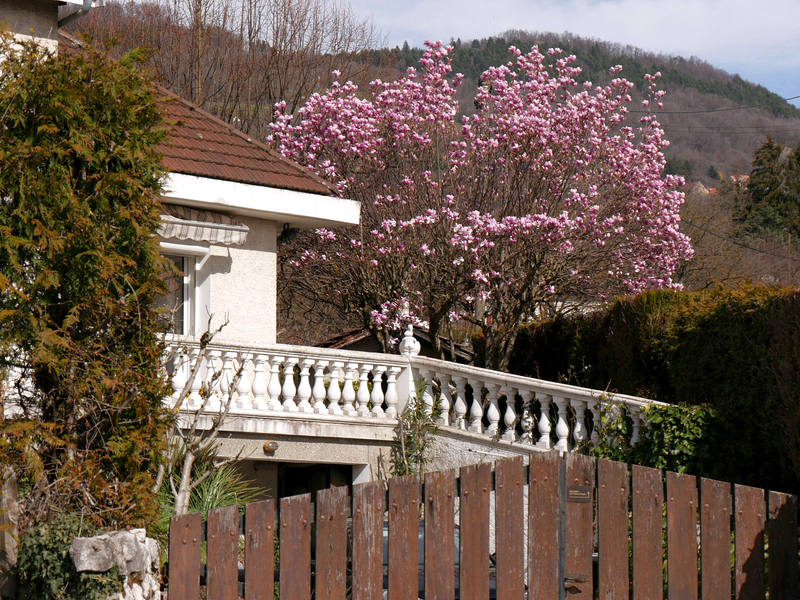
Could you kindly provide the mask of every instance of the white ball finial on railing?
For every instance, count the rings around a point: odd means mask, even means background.
[[[414,337],[413,331],[414,325],[409,324],[399,345],[399,350],[401,354],[409,356],[416,356],[420,354],[421,347],[419,342]]]

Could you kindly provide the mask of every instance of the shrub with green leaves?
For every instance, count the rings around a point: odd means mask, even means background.
[[[51,520],[30,527],[21,540],[18,551],[18,572],[20,583],[20,600],[103,600],[122,589],[123,579],[117,572],[116,567],[107,573],[78,573],[75,569],[68,551],[72,542],[76,537],[88,537],[100,533],[90,524],[74,514],[55,515]]]
[[[31,42],[15,44],[9,36],[0,36],[0,339],[0,368],[15,377],[6,387],[5,408],[13,407],[13,417],[0,422],[0,460],[17,472],[24,494],[22,512],[25,521],[47,520],[52,513],[71,510],[112,529],[145,524],[155,516],[157,508],[152,489],[156,467],[161,458],[168,416],[161,404],[171,389],[161,364],[166,323],[154,302],[164,292],[163,271],[156,234],[160,221],[160,194],[164,171],[157,147],[166,134],[157,90],[137,67],[134,54],[117,63],[90,49],[51,56]]]
[[[653,412],[651,421],[662,437],[642,460],[658,463],[656,453],[667,453],[666,461],[682,455],[681,464],[696,474],[793,493],[800,493],[800,290],[753,285],[739,290],[714,289],[697,292],[651,292],[615,301],[606,311],[530,326],[520,336],[509,365],[512,372],[639,396],[686,406],[658,415]],[[697,426],[703,428],[703,436],[688,439]]]

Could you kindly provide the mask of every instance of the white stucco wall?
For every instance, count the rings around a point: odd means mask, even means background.
[[[229,323],[214,340],[220,343],[251,345],[262,345],[276,342],[276,336],[277,222],[249,217],[236,217],[251,229],[243,246],[213,246],[211,254],[203,268],[209,280],[210,311],[213,315],[212,327],[217,327],[227,316]],[[204,310],[201,319],[207,322],[207,315]]]

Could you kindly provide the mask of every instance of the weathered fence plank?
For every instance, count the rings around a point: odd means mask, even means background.
[[[347,592],[346,572],[347,568],[347,527],[349,494],[347,487],[335,487],[317,492],[316,511],[316,559],[315,596],[316,600],[345,600]]]
[[[668,600],[696,600],[698,592],[697,555],[697,497],[696,478],[692,476],[667,472],[667,543],[668,565]]]
[[[670,600],[722,600],[763,600],[768,590],[771,600],[798,597],[797,497],[705,479],[700,479],[699,497],[696,477],[667,472],[665,491],[662,471],[633,465],[630,479],[627,465],[573,454],[563,458],[554,452],[530,457],[528,521],[524,517],[525,466],[521,458],[504,459],[495,465],[494,514],[490,514],[493,466],[485,463],[460,470],[460,565],[456,559],[455,500],[459,487],[455,471],[425,474],[423,497],[418,475],[389,481],[388,533],[384,521],[386,497],[382,481],[353,487],[352,526],[352,563],[348,559],[349,491],[344,487],[318,491],[316,509],[316,561],[312,562],[312,522],[310,494],[280,500],[280,598],[286,600],[347,600],[384,600],[413,600],[422,596],[437,600],[490,598],[495,586],[498,600],[525,600],[525,564],[527,555],[528,598],[593,597],[594,575],[600,600],[662,600],[665,582]],[[239,514],[236,506],[210,511],[205,541],[199,513],[173,518],[170,531],[169,600],[197,600],[201,593],[201,544],[208,541],[205,596],[210,600],[238,599]],[[272,600],[274,583],[275,502],[271,500],[247,505],[244,534],[245,600]],[[496,579],[490,577],[489,534],[491,517],[495,517]],[[662,517],[665,504],[667,519],[667,580],[665,581]],[[735,562],[731,570],[731,525],[733,529]],[[593,573],[593,552],[596,539],[598,573]],[[594,493],[597,503],[595,539]],[[424,532],[424,564],[420,559]],[[526,526],[529,545],[525,554]]]
[[[528,523],[528,578],[531,598],[557,599],[563,584],[563,575],[560,568],[560,487],[559,474],[561,460],[556,451],[530,456],[530,477]]]
[[[418,599],[419,575],[419,550],[420,482],[416,475],[394,478],[389,481],[388,581],[388,600],[414,600]]]
[[[768,529],[769,551],[769,586],[770,600],[794,600],[798,598],[798,550],[797,527],[797,497],[770,491],[769,496],[769,518]]]
[[[237,506],[234,505],[210,510],[208,515],[207,536],[207,551],[208,555],[207,572],[207,594],[208,600],[238,600],[238,567],[237,563],[239,532],[239,514]]]
[[[737,600],[763,600],[765,596],[765,581],[764,576],[765,556],[764,552],[766,515],[766,504],[764,490],[736,484],[734,490],[735,530],[734,534],[735,552],[736,596]]]
[[[443,471],[425,474],[425,597],[439,600],[450,600],[454,598],[455,586],[455,533],[454,520],[455,516],[454,505],[456,490],[456,471]]]
[[[566,456],[567,466],[566,550],[564,582],[570,598],[593,598],[593,551],[594,537],[593,533],[594,515],[593,495],[595,482],[595,460],[587,456],[571,454]]]
[[[171,600],[198,600],[200,592],[201,540],[202,513],[192,513],[179,516],[172,517],[170,525],[169,562],[169,595]]]
[[[495,489],[496,527],[495,543],[496,549],[496,595],[499,600],[524,600],[524,564],[525,560],[524,547],[524,465],[522,456],[498,461],[496,465]]]
[[[460,471],[461,486],[460,505],[460,598],[488,598],[490,590],[489,565],[489,503],[491,480],[491,464],[486,463],[478,465],[463,467]]]
[[[354,485],[353,492],[353,600],[383,600],[383,518],[385,507],[385,493],[382,481]]]
[[[311,593],[311,509],[310,493],[286,498],[280,499],[280,600],[309,600]]]
[[[271,499],[247,504],[245,518],[245,600],[274,600],[274,545],[275,523],[275,501]]]
[[[629,596],[628,541],[628,496],[629,492],[628,471],[626,464],[604,460],[597,460],[598,492],[598,507],[597,522],[598,526],[599,596],[600,600],[622,600]]]
[[[663,537],[662,532],[663,496],[663,482],[661,470],[633,465],[632,472],[633,554],[632,558],[633,588],[633,600],[663,600]]]
[[[731,484],[713,480],[701,478],[700,483],[701,556],[701,591],[703,600],[730,600],[732,588],[731,561],[731,517],[732,505]]]

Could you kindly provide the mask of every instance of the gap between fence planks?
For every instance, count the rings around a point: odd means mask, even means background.
[[[242,532],[236,507],[210,511],[206,540],[198,513],[173,518],[170,531],[169,600],[197,600],[204,584],[209,600],[236,600],[242,582],[245,600],[273,599],[275,532],[280,532],[280,599],[293,600],[347,600],[412,600],[420,597],[449,600],[456,597],[513,600],[528,598],[594,598],[611,600],[652,600],[683,599],[764,599],[768,588],[771,599],[798,598],[797,537],[797,500],[794,496],[635,466],[581,456],[550,453],[533,455],[527,466],[518,458],[465,467],[460,470],[414,475],[381,482],[353,485],[352,499],[346,486],[319,491],[313,506],[310,494],[280,499],[278,512],[272,499],[248,505]],[[239,583],[239,534],[244,535],[244,579]],[[207,540],[208,566],[202,579],[201,546]],[[491,566],[490,548],[494,552],[495,566]]]

